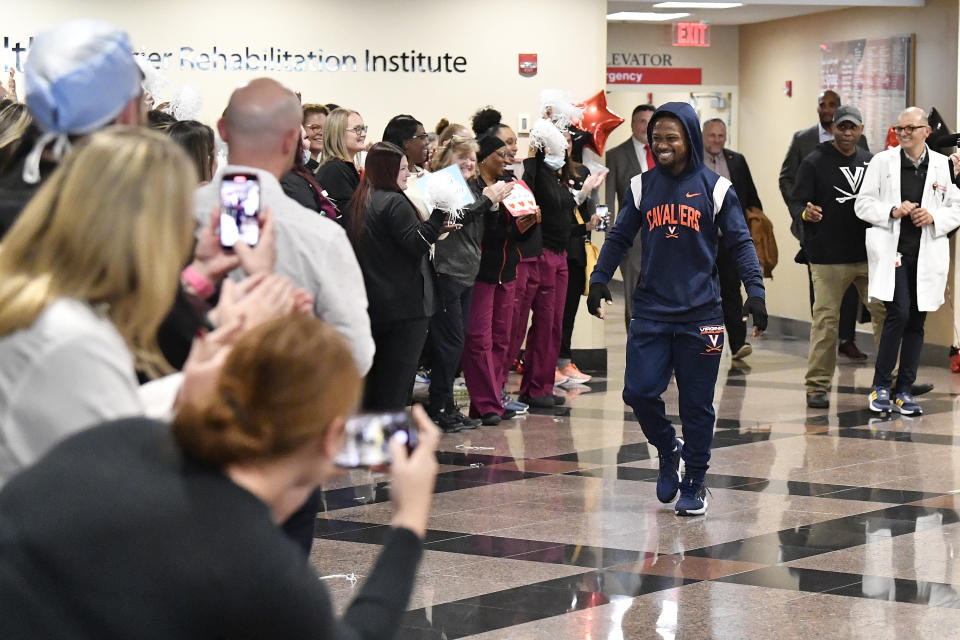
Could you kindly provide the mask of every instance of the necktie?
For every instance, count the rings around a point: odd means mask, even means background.
[[[655,165],[653,155],[650,146],[648,145],[644,145],[646,153],[647,170],[653,169]]]

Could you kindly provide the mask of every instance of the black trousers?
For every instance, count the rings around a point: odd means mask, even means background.
[[[909,392],[916,379],[924,337],[924,326],[926,313],[918,310],[916,285],[917,281],[917,257],[903,256],[899,267],[895,271],[895,287],[892,301],[884,302],[887,313],[884,323],[877,355],[873,385],[891,387],[892,395]],[[896,384],[892,385],[892,374],[899,353],[900,363]]]
[[[432,410],[453,406],[453,386],[461,361],[464,345],[466,327],[470,314],[473,287],[464,285],[443,274],[439,274],[436,283],[438,309],[430,320],[431,366],[429,396]]]
[[[741,281],[736,265],[725,246],[721,242],[718,246],[716,263],[720,287],[723,320],[728,336],[730,353],[735,353],[746,343],[746,323],[743,319],[743,300],[741,292]]]
[[[425,341],[429,318],[425,317],[384,323],[373,323],[371,328],[376,350],[371,368],[366,377],[363,402],[363,408],[368,411],[387,411],[400,409],[408,405],[415,378],[418,360]]]
[[[576,316],[579,307],[586,282],[586,265],[573,262],[568,260],[568,280],[565,298],[560,351],[559,357],[565,359],[571,359],[571,345]]]
[[[840,342],[850,342],[855,340],[855,334],[857,318],[861,308],[861,302],[855,286],[851,285],[844,294],[841,304],[838,323],[838,337]],[[814,299],[814,292],[811,273],[808,264],[808,270],[809,292],[811,312],[813,307]]]

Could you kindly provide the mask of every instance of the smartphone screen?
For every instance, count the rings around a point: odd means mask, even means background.
[[[233,247],[239,240],[250,246],[255,246],[259,239],[259,226],[258,215],[260,208],[260,185],[256,175],[248,173],[232,173],[224,175],[220,189],[220,239],[222,247]]]
[[[360,414],[348,418],[345,425],[346,439],[345,445],[335,460],[336,465],[343,467],[376,467],[390,464],[389,441],[395,433],[402,432],[409,452],[417,445],[417,430],[408,411],[397,412]]]
[[[606,231],[608,227],[609,212],[607,205],[597,205],[596,209],[596,213],[603,221],[594,229],[597,231]]]

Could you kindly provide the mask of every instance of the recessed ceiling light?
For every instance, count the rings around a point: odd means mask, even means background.
[[[725,9],[741,7],[745,3],[739,2],[697,2],[675,1],[667,1],[654,4],[653,7],[659,9]]]
[[[606,15],[607,21],[647,21],[656,22],[672,20],[689,16],[689,13],[667,13],[637,12],[624,11]]]

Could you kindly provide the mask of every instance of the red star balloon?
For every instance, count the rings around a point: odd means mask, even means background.
[[[623,118],[608,109],[604,90],[600,91],[583,103],[584,111],[582,119],[575,124],[581,129],[591,134],[591,141],[586,144],[602,157],[609,133],[624,122]]]
[[[886,138],[886,149],[890,149],[899,146],[899,141],[893,129],[892,125],[888,130]]]

